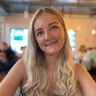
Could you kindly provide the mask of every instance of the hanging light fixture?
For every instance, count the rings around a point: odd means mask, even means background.
[[[28,6],[26,6],[24,12],[24,17],[26,20],[29,16],[29,10]]]

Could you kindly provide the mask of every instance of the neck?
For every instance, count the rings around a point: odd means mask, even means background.
[[[55,69],[58,57],[59,56],[55,54],[54,56],[52,55],[46,55],[46,61],[47,69],[50,70],[54,70]]]

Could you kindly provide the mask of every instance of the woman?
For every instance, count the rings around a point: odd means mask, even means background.
[[[18,61],[11,70],[3,81],[1,82],[0,87],[0,96],[13,96],[18,86],[22,86],[24,93],[26,93],[26,96],[96,96],[96,84],[83,66],[79,64],[75,64],[75,63],[72,59],[71,49],[70,46],[69,41],[66,30],[65,25],[63,19],[60,14],[48,8],[42,8],[38,10],[37,10],[32,19],[29,30],[29,35],[28,40],[29,38],[28,45],[28,46],[26,50],[25,57],[21,60]]]

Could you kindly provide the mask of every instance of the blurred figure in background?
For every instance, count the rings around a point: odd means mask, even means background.
[[[75,56],[73,56],[75,60],[79,63],[82,63],[82,59],[85,54],[87,51],[87,50],[86,46],[82,44],[82,46],[81,44],[77,52],[73,52],[75,53],[73,55]]]
[[[93,78],[94,76],[96,80],[96,49],[94,48],[89,48],[82,60],[82,63],[86,68],[92,76]]]
[[[6,54],[4,51],[0,50],[0,83],[6,75],[9,70],[8,63],[7,59]]]
[[[12,48],[8,46],[6,42],[0,42],[0,50],[6,54],[7,66],[8,69],[7,70],[8,72],[11,68],[19,58],[18,57],[15,52],[11,49]]]
[[[0,73],[2,73],[5,69],[6,71],[7,64],[7,60],[6,53],[4,51],[0,50]]]

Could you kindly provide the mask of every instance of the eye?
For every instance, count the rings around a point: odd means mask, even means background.
[[[36,36],[41,36],[39,37],[43,36],[44,32],[42,31],[38,31],[40,32],[36,32]]]
[[[50,30],[54,31],[58,29],[58,26],[56,25],[54,25],[50,27]]]

